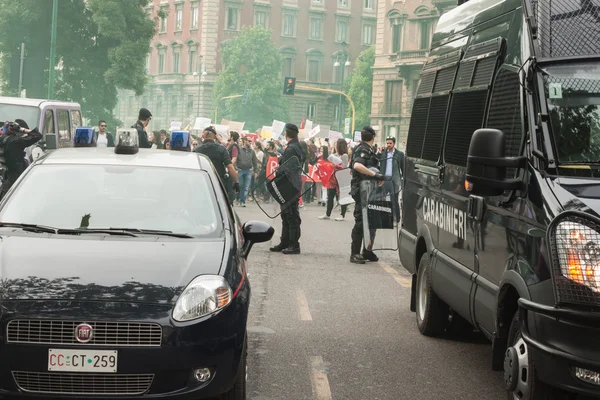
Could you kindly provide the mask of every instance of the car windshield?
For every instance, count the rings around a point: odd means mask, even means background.
[[[130,166],[66,165],[42,165],[33,167],[16,189],[0,212],[0,223],[34,224],[64,229],[86,228],[91,229],[104,229],[117,228],[167,231],[198,237],[220,237],[222,225],[221,216],[210,179],[206,172],[176,169]]]
[[[17,119],[23,119],[31,129],[39,125],[40,111],[38,107],[20,105],[8,104],[0,104],[0,122],[9,121],[14,121]]]
[[[545,68],[545,87],[549,110],[551,127],[557,149],[559,162],[563,164],[576,163],[600,163],[600,65],[596,63],[583,63],[581,64],[570,64]]]

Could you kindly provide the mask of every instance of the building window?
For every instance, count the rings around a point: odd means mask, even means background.
[[[283,17],[283,36],[294,37],[295,35],[295,15],[291,14],[284,14]]]
[[[175,31],[181,31],[182,29],[183,10],[182,9],[178,9],[176,12],[175,17]]]
[[[282,77],[292,77],[293,75],[293,58],[291,57],[287,57],[283,59],[282,68]]]
[[[180,54],[178,51],[174,51],[173,56],[173,73],[179,73],[180,71]]]
[[[199,9],[198,5],[193,5],[191,11],[191,29],[197,29],[199,25]]]
[[[163,111],[163,97],[159,95],[156,99],[156,108],[157,112],[156,113],[157,115],[161,115]]]
[[[162,74],[164,73],[165,61],[165,54],[163,53],[159,53],[158,58],[158,74]]]
[[[374,25],[370,24],[364,24],[363,27],[362,44],[365,45],[372,45],[374,42],[374,33],[375,29]]]
[[[401,108],[402,85],[402,81],[395,80],[397,81],[386,81],[385,84],[385,114],[400,114]]]
[[[402,25],[400,24],[395,24],[393,25],[392,26],[392,51],[393,53],[397,53],[401,51],[402,33]]]
[[[167,18],[166,13],[169,12],[165,9],[162,9],[161,12],[166,15],[163,15],[160,19],[160,33],[166,33],[167,29]]]
[[[315,59],[311,60],[308,60],[307,65],[307,80],[310,82],[319,82],[320,80],[320,76],[321,62],[318,60],[313,60]]]
[[[256,26],[260,26],[264,28],[267,28],[267,13],[264,11],[257,11],[259,10],[255,11],[255,24]]]
[[[344,8],[348,8],[349,6],[349,0],[338,0],[338,7]]]
[[[374,8],[374,0],[364,0],[365,2],[365,9],[369,10],[373,10]]]
[[[316,103],[308,103],[307,106],[306,118],[310,120],[314,120],[316,115]]]
[[[342,43],[343,42],[347,42],[348,40],[348,21],[346,20],[338,20],[336,24],[336,42]]]
[[[340,108],[339,104],[335,104],[337,105],[334,105],[333,121],[337,123],[338,119],[339,121],[340,113]]]
[[[230,7],[231,8],[227,8],[226,13],[226,25],[228,30],[232,30],[235,31],[239,30],[239,10],[238,8]]]
[[[179,95],[172,95],[171,98],[171,106],[170,113],[171,117],[175,117],[178,113],[178,101]]]
[[[191,73],[196,72],[196,50],[194,49],[190,49],[188,55],[188,72]]]
[[[312,0],[312,4],[321,5],[323,4],[323,0]]]
[[[431,40],[431,24],[429,21],[425,21],[420,24],[420,49],[429,49]]]
[[[322,19],[319,17],[311,17],[310,22],[310,39],[317,40],[321,40],[322,38]]]
[[[151,58],[151,54],[148,54],[146,59],[146,63],[145,70],[146,74],[150,74]]]
[[[194,111],[194,95],[190,94],[189,94],[185,97],[187,97],[186,106],[186,117],[193,115]]]

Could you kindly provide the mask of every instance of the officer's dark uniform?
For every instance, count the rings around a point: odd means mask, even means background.
[[[0,137],[0,146],[3,151],[4,160],[6,168],[5,176],[0,193],[0,200],[4,196],[27,167],[24,157],[25,148],[30,146],[42,139],[42,135],[36,128],[25,136],[22,136],[11,132],[5,134]]]
[[[221,179],[223,184],[226,185],[226,167],[232,163],[230,156],[226,148],[212,140],[204,140],[203,144],[195,149],[195,152],[206,155],[210,159],[213,164],[218,175]]]
[[[282,211],[281,215],[282,219],[282,231],[280,244],[272,249],[272,251],[293,251],[295,254],[299,252],[299,240],[301,235],[301,231],[300,227],[301,223],[298,201],[293,201],[289,204],[281,205]],[[287,147],[279,160],[280,169],[288,161],[295,157],[300,162],[295,167],[295,161],[290,161],[284,168],[294,168],[287,173],[291,181],[298,190],[298,199],[300,194],[302,186],[302,179],[301,181],[302,170],[301,166],[305,164],[305,154],[300,145],[298,139],[293,139],[287,142]]]
[[[361,247],[363,240],[363,222],[362,209],[360,187],[361,181],[374,178],[362,174],[352,169],[351,194],[355,202],[353,216],[354,214],[355,224],[352,230],[351,237],[352,241],[351,248],[351,255],[357,255],[361,253]],[[353,150],[352,163],[352,168],[356,162],[363,165],[367,168],[379,168],[379,159],[369,144],[362,142]]]

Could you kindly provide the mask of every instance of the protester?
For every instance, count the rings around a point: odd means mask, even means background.
[[[300,247],[299,240],[301,236],[301,221],[298,202],[295,199],[281,205],[282,229],[280,243],[269,250],[273,252],[281,252],[284,254],[300,254]],[[298,189],[297,197],[300,195],[302,167],[305,160],[305,155],[299,143],[298,138],[299,131],[297,126],[292,124],[286,124],[285,129],[285,137],[287,141],[287,147],[279,161],[280,170],[284,166],[286,173],[294,186]],[[289,160],[290,164],[285,165]],[[292,160],[295,156],[296,160]]]
[[[148,137],[146,130],[148,125],[152,119],[152,115],[150,111],[145,108],[140,108],[138,116],[138,121],[131,127],[136,129],[138,133],[139,144],[139,148],[151,148],[152,144],[149,142]]]
[[[249,140],[245,136],[242,139],[242,148],[240,149],[237,161],[237,166],[240,184],[239,201],[241,207],[246,207],[246,200],[251,183],[252,177],[256,177],[258,173],[258,160],[256,154],[252,148]]]

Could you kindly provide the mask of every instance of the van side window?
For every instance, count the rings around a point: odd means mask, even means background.
[[[407,155],[431,161],[437,161],[440,155],[450,97],[450,92],[453,86],[461,53],[460,50],[442,56],[428,62],[424,69],[414,106],[409,129],[410,134],[407,146]]]
[[[45,111],[44,116],[42,132],[42,134],[53,133],[55,133],[54,116],[53,110],[50,109]]]
[[[498,129],[504,131],[506,142],[506,157],[512,157],[520,156],[521,148],[524,137],[523,123],[521,113],[520,86],[518,73],[516,69],[501,68],[496,77],[491,97],[491,102],[486,127],[494,129]],[[514,177],[517,169],[512,169],[507,172],[508,177]]]
[[[63,140],[63,141],[71,139],[71,130],[69,118],[69,112],[66,110],[56,110],[58,126],[58,132],[59,140]]]
[[[71,112],[71,117],[72,133],[73,131],[74,133],[77,128],[82,126],[81,114],[79,110],[74,110],[72,111]]]
[[[459,67],[458,74],[454,88],[444,149],[444,159],[446,163],[465,167],[471,138],[474,131],[481,128],[484,122],[486,107],[493,77],[497,66],[502,44],[502,38],[498,38],[469,47]]]

